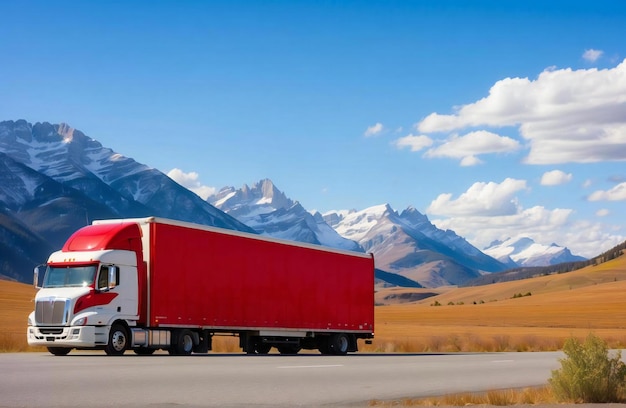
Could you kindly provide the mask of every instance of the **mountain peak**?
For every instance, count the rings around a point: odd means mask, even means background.
[[[220,209],[263,234],[277,238],[323,245],[356,251],[361,250],[355,242],[343,238],[328,225],[319,213],[312,214],[308,212],[296,201],[290,199],[274,185],[270,179],[262,179],[251,186],[245,185],[238,191],[231,187],[221,189],[219,193],[208,198],[208,201]]]
[[[517,238],[509,238],[503,241],[494,241],[489,247],[485,248],[484,252],[503,262],[513,266],[546,266],[558,263],[565,262],[584,260],[584,258],[571,254],[568,248],[560,246],[554,243],[547,245],[543,245],[536,242],[531,238],[527,237],[519,237]]]

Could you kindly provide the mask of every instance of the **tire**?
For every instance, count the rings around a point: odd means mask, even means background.
[[[52,354],[56,356],[64,356],[68,354],[72,349],[71,348],[57,347],[47,347],[48,351]]]
[[[350,344],[350,340],[347,334],[343,333],[337,333],[332,335],[331,334],[328,345],[330,353],[336,355],[346,355]]]
[[[298,345],[294,345],[289,344],[285,345],[282,345],[277,347],[280,354],[283,355],[293,355],[298,354],[298,353],[301,349],[302,348]]]
[[[193,349],[194,345],[194,341],[192,332],[188,330],[183,330],[178,333],[175,346],[173,344],[174,355],[180,355],[187,356],[192,354]]]
[[[256,354],[263,355],[264,355],[268,354],[272,347],[270,344],[264,343],[257,343],[255,346],[255,350]]]
[[[111,328],[109,335],[109,340],[105,348],[105,353],[108,355],[118,356],[123,354],[128,349],[129,345],[129,339],[128,332],[126,328],[123,324],[118,323],[114,323]]]
[[[145,347],[141,347],[133,350],[137,355],[153,355],[156,350],[157,349]]]
[[[318,349],[321,354],[326,355],[330,355],[331,353],[330,347],[329,344],[330,340],[330,336],[326,336],[324,337],[320,337],[318,345],[319,343]]]

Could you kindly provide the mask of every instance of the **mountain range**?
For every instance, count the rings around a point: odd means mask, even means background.
[[[0,276],[21,281],[30,281],[32,267],[44,261],[50,252],[59,248],[72,232],[96,219],[156,216],[192,222],[354,251],[372,252],[376,257],[378,285],[425,286],[458,285],[482,275],[502,271],[521,262],[549,263],[573,257],[567,248],[555,246],[526,245],[524,251],[510,243],[495,243],[483,253],[452,231],[437,229],[422,213],[411,207],[399,213],[386,204],[359,211],[334,211],[324,214],[307,212],[299,202],[290,199],[267,179],[242,188],[226,187],[205,201],[161,172],[102,146],[99,142],[65,124],[31,123],[19,120],[0,122]],[[513,245],[517,249],[505,250]]]
[[[33,125],[23,120],[0,122],[0,274],[11,279],[27,281],[32,277],[32,267],[45,261],[51,251],[59,249],[72,232],[96,219],[157,216],[250,232],[254,230],[212,206],[162,173],[102,146],[99,142],[64,124],[37,123]]]
[[[544,266],[567,262],[583,261],[587,258],[573,255],[568,248],[561,247],[554,243],[547,245],[540,244],[527,237],[515,238],[517,239],[510,238],[504,241],[494,241],[482,251],[503,263],[512,268],[521,267]]]

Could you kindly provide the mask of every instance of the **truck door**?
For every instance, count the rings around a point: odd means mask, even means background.
[[[137,287],[135,273],[121,273],[126,271],[121,271],[122,268],[133,268],[126,266],[109,265],[103,264],[100,268],[97,284],[97,289],[102,293],[106,292],[115,295],[109,306],[113,312],[123,315],[128,315],[133,316],[137,314],[137,299],[136,295]]]

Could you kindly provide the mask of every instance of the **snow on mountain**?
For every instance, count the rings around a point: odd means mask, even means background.
[[[494,241],[483,251],[511,267],[522,266],[543,266],[554,265],[559,263],[580,261],[587,259],[572,254],[568,248],[559,246],[557,244],[545,245],[537,243],[529,237],[523,237],[519,238],[510,238],[504,241]]]
[[[37,123],[33,125],[23,120],[0,122],[0,152],[40,173],[45,175],[64,185],[81,191],[93,199],[111,208],[121,216],[138,216],[151,215],[245,231],[251,231],[248,227],[213,207],[196,195],[178,184],[161,172],[111,150],[83,133],[65,124],[55,125],[47,123]]]
[[[207,199],[211,204],[242,222],[261,234],[277,238],[323,245],[330,247],[354,251],[362,251],[358,244],[342,237],[327,224],[319,213],[310,214],[298,202],[287,198],[285,194],[276,188],[270,179],[265,179],[256,183],[251,187],[245,185],[240,189],[229,187],[222,188],[219,192]]]
[[[506,269],[503,264],[486,255],[453,232],[440,230],[430,223],[427,217],[411,206],[399,214],[386,203],[359,211],[334,211],[323,214],[324,219],[343,237],[356,241],[368,252],[374,253],[377,267],[401,275],[418,282],[423,286],[430,287],[459,284],[479,276],[483,273],[496,272]]]

